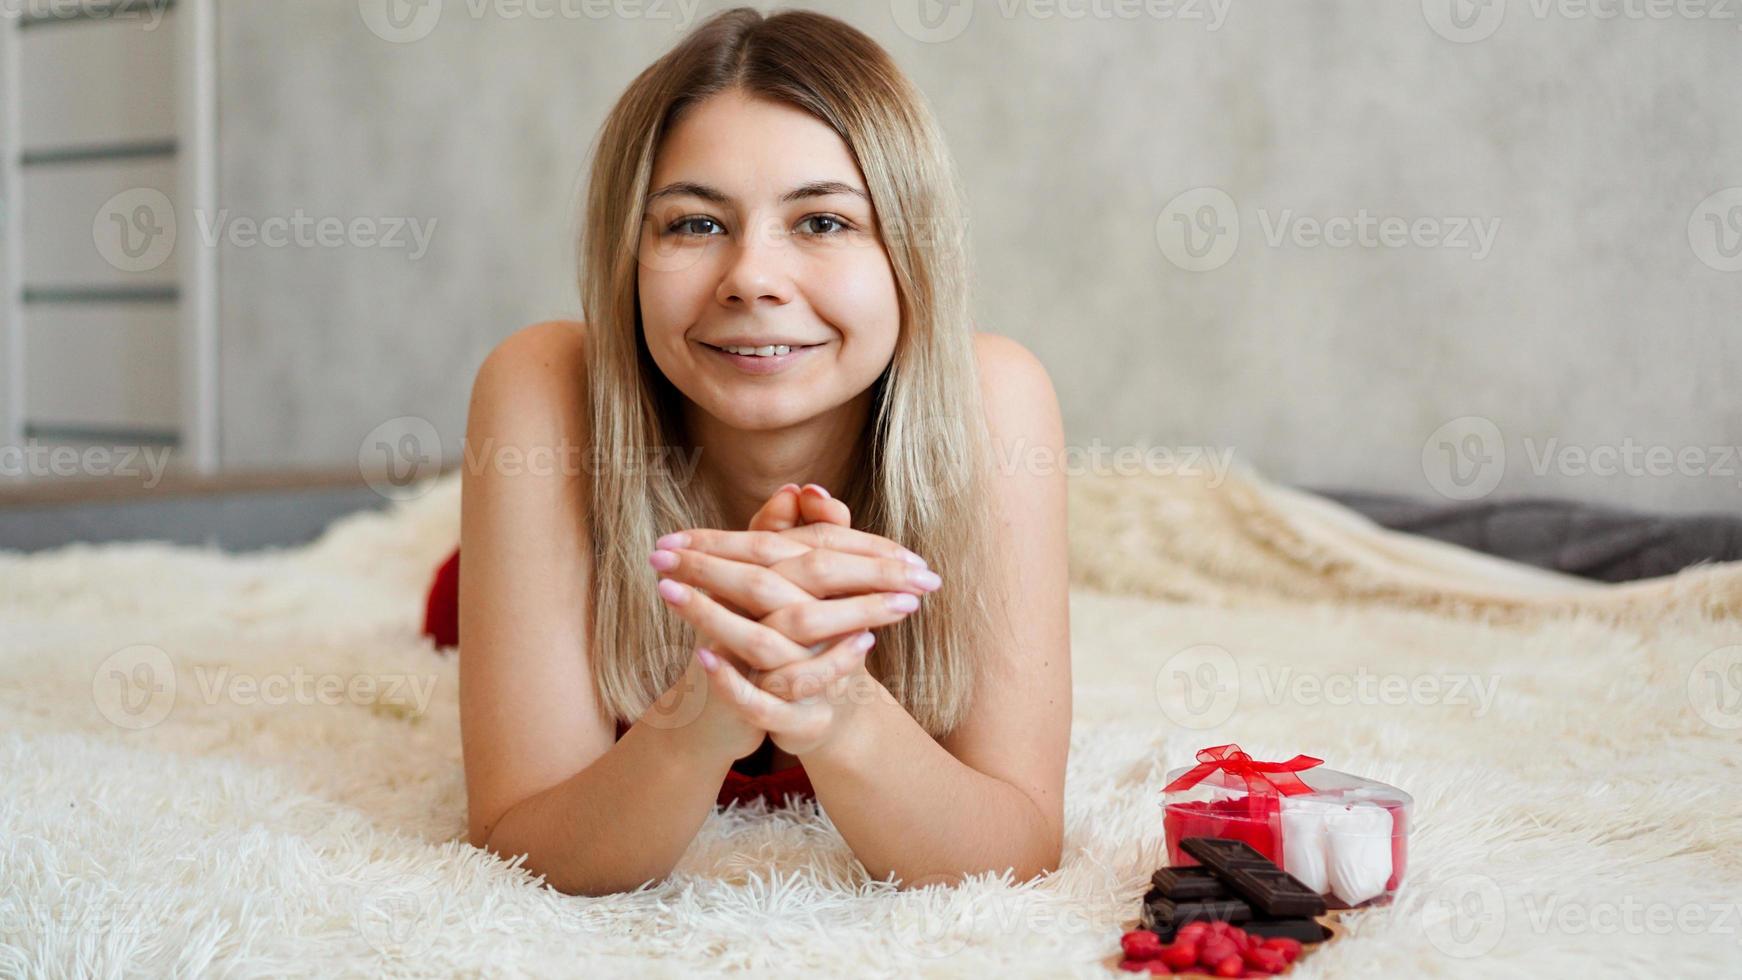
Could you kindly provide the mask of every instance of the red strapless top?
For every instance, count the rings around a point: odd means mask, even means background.
[[[787,793],[814,798],[814,791],[802,764],[776,771],[767,771],[774,749],[772,741],[767,739],[752,755],[736,761],[728,772],[717,797],[717,805],[724,806],[735,801],[742,802],[760,798],[776,806],[781,805]],[[458,643],[458,609],[459,553],[457,549],[437,570],[427,598],[423,633],[432,638],[437,648],[455,647]],[[616,738],[621,738],[630,727],[620,719],[616,724]]]

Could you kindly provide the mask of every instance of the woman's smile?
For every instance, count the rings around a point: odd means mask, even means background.
[[[746,374],[757,375],[768,375],[784,372],[827,344],[822,343],[802,346],[778,345],[766,345],[754,348],[732,345],[733,350],[697,341],[706,353],[706,359],[728,365]],[[737,353],[733,351],[751,351],[756,353]]]

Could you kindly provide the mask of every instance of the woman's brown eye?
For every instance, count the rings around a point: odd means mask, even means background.
[[[679,220],[667,228],[669,233],[686,234],[692,235],[696,234],[705,235],[709,232],[697,232],[693,230],[695,225],[702,223],[713,225],[718,224],[713,219],[704,217],[692,217]]]
[[[816,215],[805,219],[805,223],[825,222],[837,226],[841,230],[847,230],[847,225],[841,220],[832,216],[824,215]],[[824,234],[830,234],[834,232],[827,230],[823,230],[817,233]]]

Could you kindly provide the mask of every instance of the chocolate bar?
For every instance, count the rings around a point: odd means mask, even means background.
[[[1263,918],[1255,918],[1240,924],[1240,928],[1249,934],[1269,938],[1292,938],[1304,944],[1321,942],[1329,938],[1330,930],[1314,919],[1308,918],[1275,919]]]
[[[1270,919],[1324,915],[1326,907],[1322,896],[1288,874],[1245,842],[1226,838],[1193,837],[1179,841],[1182,850],[1208,868],[1232,890]]]
[[[1180,925],[1193,921],[1223,921],[1238,923],[1249,920],[1252,916],[1252,909],[1247,903],[1236,898],[1177,902],[1164,898],[1152,903],[1157,921],[1165,921]]]
[[[1164,867],[1153,873],[1151,894],[1177,901],[1184,900],[1189,901],[1231,897],[1228,890],[1206,867],[1192,866]]]

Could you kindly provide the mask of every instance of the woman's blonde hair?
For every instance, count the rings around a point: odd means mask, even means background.
[[[898,289],[902,327],[891,362],[873,386],[873,404],[850,486],[828,488],[850,507],[856,527],[898,541],[923,555],[945,584],[902,622],[881,629],[866,665],[929,734],[942,738],[966,717],[1004,599],[980,583],[991,580],[991,501],[986,490],[990,455],[974,354],[965,214],[955,169],[924,99],[879,45],[861,32],[825,14],[793,11],[767,16],[744,6],[711,17],[633,80],[604,122],[595,146],[580,238],[580,286],[586,323],[593,468],[589,512],[595,559],[591,660],[602,709],[618,719],[635,720],[679,679],[697,641],[692,627],[662,607],[645,559],[660,534],[687,527],[721,527],[721,509],[701,486],[655,464],[669,448],[688,449],[679,394],[653,363],[642,334],[637,296],[638,248],[656,148],[682,112],[728,89],[801,108],[839,133],[864,174]]]

